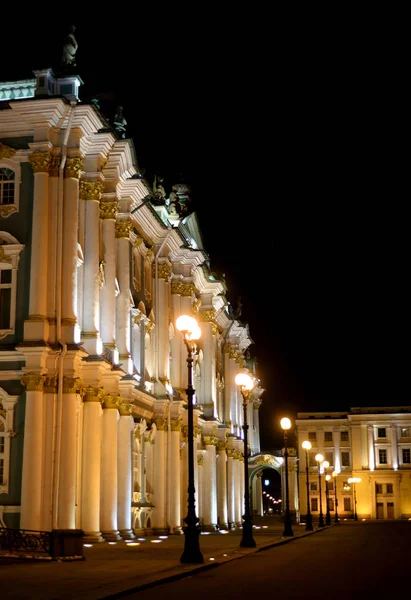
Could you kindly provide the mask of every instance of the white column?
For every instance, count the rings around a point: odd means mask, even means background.
[[[157,428],[154,441],[153,450],[153,503],[155,507],[153,511],[152,525],[153,529],[156,533],[167,533],[166,516],[166,490],[165,486],[166,476],[166,450],[165,446],[166,440],[166,420],[162,417],[158,417],[154,419]]]
[[[99,200],[103,186],[101,182],[93,181],[80,181],[80,199],[85,200],[85,228],[84,251],[84,293],[82,333],[83,346],[90,355],[97,355],[102,352],[99,330],[100,325],[99,288],[99,244],[100,240],[99,213]]]
[[[63,376],[63,394],[61,410],[62,412],[61,425],[61,442],[59,462],[58,514],[57,515],[57,524],[59,529],[76,529],[76,508],[77,454],[77,408],[79,379]]]
[[[216,358],[215,339],[213,335],[215,312],[212,307],[211,300],[208,293],[201,296],[203,300],[202,309],[199,314],[200,322],[202,333],[203,362],[201,367],[203,388],[200,400],[203,406],[205,417],[216,417]]]
[[[82,464],[82,484],[81,507],[81,527],[84,531],[84,539],[88,542],[98,542],[103,541],[100,530],[101,473],[101,436],[102,422],[101,389],[93,387],[84,388],[83,435]]]
[[[235,521],[238,527],[242,524],[242,516],[244,513],[244,489],[243,482],[244,478],[243,459],[241,452],[237,451],[234,462],[235,478]]]
[[[56,417],[56,403],[57,381],[55,377],[46,377],[44,385],[44,431],[47,432],[44,437],[44,455],[43,478],[42,520],[42,529],[48,531],[53,530],[53,485],[55,438],[49,433],[53,431]]]
[[[121,539],[118,529],[117,511],[118,489],[118,433],[117,422],[119,418],[118,408],[121,402],[121,397],[114,395],[106,395],[103,400],[102,433],[101,476],[101,532],[105,539],[109,541],[116,541]]]
[[[43,487],[44,443],[44,406],[43,389],[45,378],[35,373],[28,373],[21,378],[22,383],[26,386],[26,402],[23,457],[21,501],[20,529],[43,530],[42,513]]]
[[[206,451],[200,450],[194,457],[195,464],[197,468],[197,483],[195,489],[195,509],[196,515],[199,520],[199,524],[202,529],[204,526],[204,465]]]
[[[180,447],[181,423],[179,419],[171,419],[169,463],[170,465],[169,471],[167,474],[170,493],[170,511],[169,515],[170,523],[170,528],[172,532],[177,532],[181,531],[181,524],[182,520],[181,509],[181,488],[180,484],[181,472]]]
[[[82,167],[80,158],[68,158],[66,163],[64,183],[63,226],[63,257],[62,280],[62,328],[64,341],[68,343],[78,342],[79,335],[77,323],[77,276],[78,254],[78,220],[79,198],[79,171]]]
[[[49,183],[49,171],[51,156],[50,152],[35,152],[29,155],[29,161],[33,167],[34,173],[33,209],[32,226],[32,237],[30,271],[29,317],[39,317],[46,318],[47,310],[46,306],[47,300],[48,254],[48,221]]]
[[[251,431],[252,443],[251,447],[252,451],[252,454],[260,453],[260,439],[259,416],[259,410],[261,405],[261,401],[255,401],[252,405],[253,409],[252,414],[252,419],[251,423],[252,427],[248,430]]]
[[[172,310],[173,320],[174,336],[171,340],[170,344],[171,348],[171,354],[172,358],[170,366],[170,380],[173,387],[178,389],[182,387],[181,372],[182,374],[182,364],[185,365],[186,361],[181,354],[182,334],[176,329],[175,322],[177,318],[181,315],[181,293],[183,290],[183,284],[177,280],[173,280],[171,288],[172,292],[171,303],[172,301]]]
[[[398,451],[397,432],[396,425],[391,425],[391,437],[392,459],[392,465],[394,470],[397,470],[399,465],[398,464]]]
[[[156,305],[158,310],[155,315],[156,323],[155,335],[157,336],[158,344],[157,349],[158,379],[164,384],[169,376],[168,370],[170,349],[169,348],[169,286],[168,282],[171,274],[171,265],[167,262],[162,262],[157,265],[157,286],[156,291],[158,294]]]
[[[116,242],[115,219],[119,206],[118,202],[100,202],[100,217],[102,220],[102,233],[104,252],[104,263],[102,266],[104,277],[103,285],[100,291],[101,313],[101,324],[100,326],[101,336],[104,346],[115,349],[116,319],[116,288],[115,284],[116,274]]]
[[[132,374],[133,368],[131,357],[131,343],[130,294],[130,241],[129,236],[132,225],[129,221],[116,222],[117,252],[117,274],[120,291],[116,303],[116,338],[120,361],[128,374]]]
[[[342,472],[341,471],[341,460],[340,439],[341,435],[339,426],[333,430],[334,452],[334,463],[335,471],[338,473]]]
[[[121,404],[119,408],[120,416],[118,427],[118,528],[123,539],[129,539],[134,537],[131,524],[132,483],[132,433],[134,430],[134,421],[131,415],[133,407],[129,404]]]
[[[217,521],[220,529],[227,529],[228,525],[227,506],[227,443],[224,441],[219,441],[218,444],[217,471]]]
[[[227,452],[227,500],[228,518],[229,526],[235,525],[235,488],[234,483],[235,475],[234,454],[235,450],[231,447],[228,447]]]
[[[369,457],[369,466],[370,470],[374,470],[375,468],[375,451],[374,444],[373,425],[369,426],[368,425],[367,434],[368,432],[367,441]]]
[[[216,497],[216,443],[217,441],[215,437],[210,435],[208,436],[203,436],[206,451],[204,458],[203,477],[205,483],[202,496],[203,501],[202,514],[204,527],[206,531],[212,531],[216,529],[217,522]]]

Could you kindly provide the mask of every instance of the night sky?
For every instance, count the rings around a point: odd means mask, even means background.
[[[192,186],[193,206],[198,214],[212,270],[227,278],[228,298],[235,308],[241,295],[243,321],[249,323],[253,344],[249,350],[258,360],[261,383],[266,390],[260,412],[262,450],[274,449],[282,442],[281,417],[296,418],[298,411],[347,410],[351,407],[410,404],[409,357],[409,185],[404,189],[401,180],[406,161],[398,149],[402,135],[404,107],[403,77],[397,77],[398,63],[391,62],[389,52],[357,29],[306,32],[303,21],[267,21],[267,15],[226,15],[180,14],[162,18],[139,7],[137,16],[112,12],[93,20],[83,17],[56,23],[43,13],[1,33],[3,47],[11,51],[1,59],[0,80],[31,77],[33,69],[58,66],[65,32],[72,22],[77,28],[77,71],[85,83],[80,89],[81,100],[88,101],[97,94],[111,106],[122,105],[139,163],[151,184],[154,173],[164,174],[167,192],[181,177]]]

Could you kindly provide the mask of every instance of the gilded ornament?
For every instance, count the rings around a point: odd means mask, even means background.
[[[138,235],[135,240],[133,244],[134,249],[135,248],[138,248],[143,242],[144,241],[142,237]]]
[[[83,169],[83,164],[81,158],[77,157],[71,157],[67,159],[64,174],[65,178],[70,178],[79,179],[80,173]]]
[[[102,182],[98,181],[89,181],[81,179],[79,185],[79,195],[80,199],[85,201],[90,200],[99,201],[104,190],[104,186]]]
[[[40,172],[48,173],[51,164],[52,156],[49,151],[36,151],[28,156],[29,161],[33,169],[34,173],[42,173]]]
[[[265,455],[262,455],[258,457],[257,458],[254,462],[255,465],[275,465],[275,462],[273,458],[269,456]]]
[[[172,419],[171,422],[171,431],[181,431],[181,423],[180,419]]]
[[[11,158],[15,155],[16,151],[16,150],[8,146],[0,141],[0,159],[7,159]]]
[[[133,320],[133,324],[139,326],[141,320],[143,316],[143,315],[141,312],[136,315],[135,316]]]
[[[104,409],[118,409],[122,401],[122,400],[121,396],[113,394],[108,394],[103,397],[103,399],[102,404]]]
[[[203,465],[204,467],[204,455],[198,455],[197,458],[197,465],[202,467]]]
[[[46,377],[46,379],[44,385],[44,392],[47,393],[57,393],[57,377]]]
[[[83,401],[86,402],[101,402],[101,399],[104,394],[104,390],[102,388],[91,386],[87,386],[82,389],[83,397]]]
[[[157,270],[159,280],[160,279],[164,279],[167,283],[170,278],[172,273],[172,268],[170,264],[166,263],[162,263],[157,265]],[[152,263],[152,276],[155,277],[156,275],[156,267],[155,263]]]
[[[116,238],[129,238],[130,233],[132,229],[132,223],[129,221],[117,221],[115,226],[115,230]]]
[[[61,155],[59,154],[52,154],[51,156],[51,160],[49,169],[49,173],[51,177],[58,177],[59,175],[59,170],[61,162]]]
[[[213,310],[204,310],[199,313],[200,321],[203,322],[214,322],[215,316],[215,311]]]
[[[133,406],[132,404],[128,404],[122,403],[119,407],[119,412],[121,416],[131,416],[133,412]]]
[[[192,305],[193,312],[197,313],[198,312],[200,307],[202,303],[201,297],[196,297],[193,302],[193,307]]]
[[[213,321],[212,326],[212,334],[213,336],[217,336],[218,332],[218,326]]]
[[[5,263],[12,263],[12,259],[11,257],[6,255],[3,246],[0,246],[0,262]]]
[[[100,218],[104,220],[105,219],[115,219],[120,209],[119,201],[118,203],[117,201],[111,202],[103,201],[101,202],[100,203]]]
[[[225,441],[218,441],[218,452],[223,452],[227,450],[227,442]]]
[[[75,394],[80,392],[82,387],[82,384],[80,379],[79,378],[64,376],[63,379],[63,393],[68,394]]]
[[[1,205],[0,208],[0,217],[2,218],[6,218],[10,216],[12,214],[16,212],[17,212],[17,207],[14,205]]]
[[[165,431],[167,428],[167,422],[165,418],[163,417],[155,417],[153,420],[157,428],[157,430],[161,431]]]
[[[45,376],[34,373],[29,373],[21,376],[21,383],[25,386],[27,391],[43,391],[44,385],[46,378]]]

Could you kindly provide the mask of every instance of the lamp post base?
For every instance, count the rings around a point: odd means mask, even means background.
[[[329,526],[331,525],[331,515],[327,513],[326,518],[326,525]]]
[[[305,530],[308,531],[313,531],[313,527],[312,518],[311,514],[307,514],[306,519],[306,525]]]
[[[249,517],[243,516],[243,523],[242,527],[243,529],[242,534],[242,538],[240,543],[240,547],[252,548],[256,547],[256,543],[253,537],[252,529],[253,525],[251,520]]]
[[[284,522],[284,526],[283,537],[292,537],[294,534],[292,529],[291,518],[290,514],[286,511]]]
[[[200,564],[204,563],[204,559],[202,554],[200,550],[199,541],[200,529],[195,525],[193,526],[188,526],[184,529],[185,541],[183,554],[181,555],[180,562],[183,563]]]
[[[318,525],[320,527],[324,527],[325,525],[324,519],[322,514],[320,514]]]

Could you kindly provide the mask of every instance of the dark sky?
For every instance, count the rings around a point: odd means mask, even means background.
[[[243,305],[241,318],[249,324],[265,393],[261,410],[263,450],[277,447],[283,438],[279,423],[282,415],[294,419],[299,410],[347,410],[351,407],[410,404],[409,357],[409,184],[402,183],[406,154],[400,153],[404,127],[405,79],[390,47],[360,27],[307,27],[303,17],[271,20],[265,15],[170,13],[170,20],[140,8],[133,14],[121,10],[91,19],[82,16],[71,20],[77,26],[77,71],[84,81],[79,97],[85,102],[97,93],[110,95],[114,104],[122,105],[140,166],[146,169],[148,179],[155,173],[162,173],[171,186],[182,174],[189,184],[213,270],[226,275],[229,299],[235,308],[239,295]],[[63,38],[70,21],[53,23],[40,13],[14,30],[2,31],[2,44],[11,52],[1,60],[0,79],[30,76],[33,69],[59,65]]]

